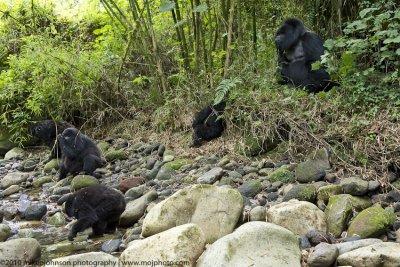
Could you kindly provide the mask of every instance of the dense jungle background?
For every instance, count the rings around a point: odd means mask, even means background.
[[[337,168],[361,174],[367,179],[377,179],[385,183],[387,171],[398,171],[400,163],[400,74],[400,3],[395,0],[378,1],[304,0],[287,1],[239,0],[117,0],[85,1],[1,0],[0,5],[0,126],[2,136],[20,145],[27,145],[29,140],[28,127],[34,121],[51,118],[71,122],[96,138],[111,136],[122,136],[134,139],[157,140],[188,152],[191,135],[191,122],[195,113],[208,103],[227,97],[228,103],[224,117],[228,128],[222,137],[194,151],[200,153],[204,150],[250,156],[257,156],[272,148],[291,160],[302,157],[317,147],[328,147]],[[329,91],[312,95],[302,90],[280,85],[276,82],[277,60],[274,37],[282,21],[290,16],[301,19],[309,30],[316,32],[325,42],[325,54],[321,61],[340,85]],[[282,124],[290,128],[289,137],[276,146]]]

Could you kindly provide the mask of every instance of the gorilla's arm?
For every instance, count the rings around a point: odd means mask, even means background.
[[[77,233],[80,232],[84,231],[85,229],[90,227],[98,221],[98,218],[95,210],[83,199],[79,201],[79,206],[77,214],[75,216],[78,220],[73,226],[68,236],[68,240],[72,241],[74,237],[76,237]]]
[[[321,60],[321,55],[325,54],[324,53],[323,43],[321,39],[314,33],[310,32],[307,32],[303,35],[302,40],[303,48],[304,52],[304,56],[306,61],[306,65],[310,66],[313,63],[317,61]]]
[[[212,109],[210,105],[208,105],[196,114],[194,119],[192,123],[192,127],[196,127],[196,126],[204,123],[204,122],[212,112]]]

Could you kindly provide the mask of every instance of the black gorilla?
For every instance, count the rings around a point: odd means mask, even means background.
[[[192,147],[197,147],[201,146],[204,140],[207,141],[217,138],[221,136],[225,128],[225,123],[223,119],[218,117],[224,112],[226,105],[226,101],[222,101],[216,105],[212,106],[213,105],[208,105],[201,110],[196,114],[192,124],[194,131],[192,139],[193,139]]]
[[[280,71],[279,76],[281,77],[280,84],[289,84],[295,87],[305,87],[309,92],[314,93],[331,89],[335,84],[330,81],[330,76],[323,67],[317,70],[312,70],[312,63],[320,60],[324,52],[323,43],[322,41],[315,33],[306,31],[306,30],[302,22],[293,18],[291,18],[284,21],[282,25],[277,32],[275,39],[275,43],[278,51],[278,63],[280,67]]]
[[[61,158],[62,153],[61,152],[61,148],[59,143],[57,139],[58,134],[62,133],[65,129],[70,128],[74,128],[74,126],[66,122],[57,121],[49,120],[45,120],[35,123],[30,129],[31,134],[39,139],[47,146],[51,148],[51,154],[49,159],[56,158]]]
[[[91,226],[93,231],[90,237],[101,236],[105,233],[114,233],[119,223],[120,215],[125,211],[126,203],[124,196],[118,191],[103,185],[93,185],[85,188],[81,189],[74,193],[61,198],[58,202],[59,206],[65,201],[65,212],[70,217],[74,217],[78,220],[72,227],[67,239],[72,241],[79,231],[80,233]]]
[[[94,141],[85,135],[80,133],[78,129],[74,128],[67,128],[59,135],[58,139],[60,143],[62,154],[61,162],[59,168],[60,173],[58,178],[62,179],[65,178],[68,173],[75,174],[82,172],[86,174],[92,175],[96,168],[101,167],[105,165],[105,161],[101,157],[101,153]]]

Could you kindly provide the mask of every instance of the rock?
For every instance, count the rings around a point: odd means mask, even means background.
[[[171,228],[171,229],[147,238],[143,240],[139,240],[130,242],[126,250],[121,254],[120,259],[122,262],[133,261],[149,261],[149,259],[172,262],[185,262],[189,266],[195,266],[197,259],[204,250],[205,240],[204,234],[198,225],[191,223]],[[125,266],[139,266],[134,264]]]
[[[88,175],[78,175],[74,177],[71,182],[71,191],[73,192],[85,187],[87,187],[91,185],[95,185],[100,183],[99,182],[95,177]]]
[[[57,159],[53,159],[51,160],[45,164],[44,168],[44,172],[47,173],[51,173],[53,169],[57,170],[59,167],[59,162],[61,162]]]
[[[379,239],[373,238],[370,238],[366,239],[360,240],[345,242],[336,244],[334,245],[338,248],[339,254],[340,255],[359,248],[368,246],[374,244],[378,243],[382,243],[383,241]]]
[[[305,185],[299,184],[301,185],[294,185],[286,194],[283,199],[283,201],[287,201],[291,199],[296,199],[302,201],[314,202],[316,198],[316,194],[317,195],[315,186],[311,185]]]
[[[332,243],[335,241],[334,238],[329,235],[325,232],[316,230],[312,230],[308,232],[307,232],[305,236],[309,241],[312,246],[315,246],[321,243]]]
[[[294,176],[293,172],[283,167],[282,167],[273,171],[269,176],[269,181],[273,183],[278,181],[283,183],[287,183],[294,182]]]
[[[156,178],[157,174],[158,173],[160,169],[163,164],[161,161],[156,161],[156,163],[154,165],[152,170],[146,173],[145,178],[146,181],[154,180]]]
[[[250,221],[266,221],[266,210],[265,208],[260,206],[255,206],[250,212]]]
[[[368,181],[362,180],[361,178],[357,177],[348,177],[350,178],[345,178],[341,180],[340,185],[342,188],[344,193],[346,194],[350,194],[356,196],[361,196],[365,195],[368,191]]]
[[[4,176],[1,180],[1,185],[3,189],[5,189],[10,186],[13,185],[17,185],[21,183],[26,181],[26,179],[30,176],[26,173],[19,172],[15,172],[13,173],[9,173]]]
[[[270,151],[277,147],[277,146],[280,142],[280,139],[276,137],[269,138],[253,136],[249,136],[244,140],[244,144],[238,142],[235,146],[235,150],[240,153],[246,156],[256,156]]]
[[[112,162],[118,160],[124,160],[128,159],[128,155],[125,150],[119,149],[121,150],[111,150],[106,153],[105,154],[104,156],[107,161],[108,162]]]
[[[164,145],[160,145],[158,149],[157,153],[159,157],[163,157],[165,150],[166,152],[166,147]]]
[[[43,184],[48,183],[53,181],[52,176],[45,176],[41,177],[32,182],[33,187],[36,188],[41,187]]]
[[[18,159],[22,159],[24,155],[24,150],[18,147],[14,147],[5,154],[4,159],[7,160]]]
[[[9,226],[5,224],[0,224],[0,242],[3,242],[7,240],[11,235],[11,230]]]
[[[306,183],[320,180],[325,177],[327,169],[330,169],[329,156],[328,151],[324,148],[318,150],[307,158],[309,158],[306,162],[299,163],[295,169],[295,176],[297,181],[302,183]]]
[[[208,247],[197,261],[197,267],[224,266],[252,266],[275,267],[300,267],[301,255],[298,239],[292,232],[282,227],[272,224],[264,222],[248,222],[241,226],[232,233],[221,238]]]
[[[343,254],[338,257],[338,262],[340,266],[345,265],[349,265],[355,267],[392,267],[399,266],[400,258],[400,244],[396,243],[387,242],[383,242],[360,248],[351,251]]]
[[[20,186],[16,185],[11,185],[10,187],[6,188],[3,192],[3,196],[8,196],[15,193],[19,192],[20,188]]]
[[[304,235],[311,230],[317,230],[321,231],[326,232],[326,222],[325,215],[318,207],[311,203],[304,201],[299,201],[295,199],[289,200],[291,201],[281,203],[271,207],[267,211],[267,221],[286,228],[298,235]]]
[[[146,169],[151,170],[154,166],[157,161],[156,159],[152,158],[148,158],[146,162]]]
[[[2,127],[0,127],[0,156],[2,156],[6,153],[11,149],[17,145],[10,141],[10,138],[12,134]]]
[[[387,211],[382,208],[378,207],[370,207],[360,212],[354,219],[351,223],[348,230],[348,236],[358,235],[362,238],[375,237],[382,233],[387,227],[393,224],[396,220],[397,216],[393,213]]]
[[[170,168],[161,167],[156,176],[155,179],[160,180],[158,181],[168,180],[172,179],[176,174],[175,170],[174,170]]]
[[[120,239],[113,239],[104,242],[101,248],[102,250],[103,251],[107,253],[117,252],[122,242]]]
[[[238,189],[240,193],[244,196],[251,198],[252,198],[260,192],[262,191],[262,183],[258,180],[251,180],[249,181],[245,181]]]
[[[343,194],[343,190],[341,186],[339,185],[328,185],[320,187],[317,191],[317,199],[321,200],[325,203],[327,203],[328,202],[330,197],[334,195],[336,195]]]
[[[27,207],[24,213],[24,216],[25,220],[33,220],[31,221],[41,220],[41,219],[47,212],[47,206],[43,204],[34,204]]]
[[[260,176],[269,176],[274,170],[271,168],[263,168],[259,170],[258,173]]]
[[[104,252],[90,252],[86,253],[57,258],[53,259],[44,266],[47,267],[55,267],[76,266],[82,267],[105,266],[120,266],[118,258]]]
[[[55,187],[53,190],[53,194],[56,195],[63,195],[71,192],[70,187],[71,186],[63,186],[61,187]]]
[[[380,187],[380,183],[377,181],[368,181],[368,190],[369,192],[378,190]]]
[[[128,202],[125,210],[122,214],[120,218],[120,225],[123,226],[131,226],[141,218],[144,214],[147,206],[158,197],[157,192],[153,190],[152,190],[141,197],[135,200]]]
[[[389,202],[400,202],[400,192],[396,190],[391,190],[393,191],[388,192],[386,196],[386,201]]]
[[[184,224],[190,222],[199,225],[205,234],[207,243],[211,243],[223,236],[232,232],[241,215],[243,207],[243,198],[237,190],[224,187],[220,187],[209,185],[196,185],[180,190],[173,195],[161,202],[155,205],[149,212],[143,221],[142,234],[145,237],[164,231],[178,225]]]
[[[41,254],[41,248],[39,243],[36,239],[30,238],[19,238],[10,240],[0,243],[0,250],[1,260],[5,261],[18,262],[23,262],[32,263],[36,261],[40,260]],[[4,266],[2,262],[2,267],[6,267],[19,266],[20,264],[14,265],[16,264],[4,264]]]
[[[125,192],[125,197],[130,198],[132,200],[136,199],[140,197],[146,192],[149,190],[145,184],[132,188]]]
[[[319,243],[315,248],[315,249],[310,256],[307,261],[307,266],[311,267],[330,266],[335,262],[337,257],[339,253],[337,247],[334,245],[329,244],[325,243]]]
[[[133,177],[131,178],[123,178],[118,187],[121,192],[124,193],[130,189],[138,186],[144,183],[145,181],[145,179],[141,177]]]
[[[236,186],[236,183],[234,181],[231,177],[225,177],[225,176],[221,178],[218,184],[218,186],[220,186],[227,185],[232,187],[233,188],[237,187]]]
[[[23,171],[28,172],[33,171],[36,167],[38,162],[35,160],[28,159],[26,160],[22,163]]]
[[[353,208],[357,211],[362,210],[372,205],[370,200],[352,196],[347,194],[343,194],[339,195],[331,196],[326,209],[325,212],[327,220],[328,232],[332,233],[335,237],[339,237],[346,227],[348,222],[352,216],[353,212]]]
[[[175,156],[173,155],[164,155],[163,158],[163,162],[168,163],[168,162],[172,162],[175,158]]]
[[[52,225],[57,226],[61,226],[65,225],[65,218],[63,214],[64,213],[58,212],[53,215],[46,218],[46,223]]]
[[[160,145],[160,143],[156,142],[158,143],[155,143],[146,147],[143,152],[144,154],[149,155],[154,151],[158,151],[158,149]]]
[[[111,144],[108,142],[104,141],[100,141],[97,145],[97,146],[100,150],[102,155],[104,155],[109,148],[110,148]]]
[[[182,166],[186,165],[191,164],[194,162],[188,159],[178,159],[176,160],[175,160],[168,162],[163,165],[163,167],[168,168],[175,170],[179,170]]]
[[[197,180],[198,183],[205,184],[212,184],[221,178],[224,173],[222,168],[218,167],[214,167],[216,168],[213,168],[209,171],[200,176]]]

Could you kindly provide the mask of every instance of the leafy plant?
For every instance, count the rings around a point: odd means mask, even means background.
[[[232,79],[226,79],[222,80],[216,89],[216,92],[214,100],[214,105],[216,105],[222,101],[229,93],[232,90],[238,85],[242,84],[242,80],[238,78],[234,78]]]

